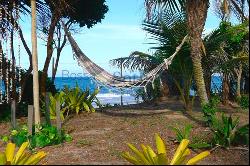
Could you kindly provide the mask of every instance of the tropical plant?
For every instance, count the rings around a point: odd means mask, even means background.
[[[220,120],[215,117],[212,119],[212,123],[211,130],[212,130],[214,135],[213,140],[213,144],[215,145],[219,145],[224,147],[228,147],[231,146],[235,139],[236,133],[238,129],[237,128],[239,124],[239,118],[234,119],[230,116],[228,117],[223,114],[222,113],[221,119],[222,120]]]
[[[6,142],[10,140],[14,143],[19,147],[25,142],[29,141],[30,143],[30,148],[32,149],[36,147],[43,147],[51,145],[56,145],[61,143],[65,141],[67,142],[72,140],[72,137],[68,134],[67,134],[62,130],[60,134],[55,126],[42,125],[36,126],[36,130],[35,134],[31,135],[29,134],[27,126],[24,125],[22,128],[14,130],[11,130],[11,132],[9,136],[4,136],[3,135],[2,140]]]
[[[178,127],[171,127],[171,129],[175,132],[177,141],[180,142],[184,139],[188,139],[190,138],[190,134],[192,129],[192,125],[188,124],[190,125],[185,125],[183,129],[182,129]]]
[[[212,121],[216,114],[217,111],[218,113],[218,109],[217,107],[220,101],[218,97],[216,96],[214,97],[212,97],[209,102],[209,103],[202,106],[202,109],[203,115],[205,119],[206,125],[210,126],[212,123]]]
[[[56,127],[53,126],[41,125],[38,128],[38,132],[36,132],[34,136],[31,137],[31,148],[40,147],[40,148],[51,145],[56,145],[61,143],[65,141],[67,142],[72,140],[72,138],[69,134],[65,134],[63,130],[62,133],[59,133]]]
[[[60,116],[62,121],[64,121],[65,117],[64,118],[65,109],[61,108],[65,101],[65,93],[62,91],[58,92],[60,93],[56,93],[53,97],[52,93],[49,93],[49,100],[50,98],[49,104],[50,118],[52,119],[56,119],[56,107],[58,101],[60,105]],[[45,107],[42,108],[46,109]],[[43,105],[45,105],[44,103]]]
[[[0,152],[0,165],[35,165],[39,163],[40,161],[46,157],[46,153],[43,151],[37,152],[36,154],[32,154],[24,150],[28,147],[29,143],[28,142],[24,142],[16,153],[15,155],[15,149],[16,145],[12,143],[8,143],[6,148],[5,152]]]
[[[241,108],[246,109],[250,108],[249,107],[249,95],[242,95],[242,96],[237,99],[239,100],[237,100],[239,104],[241,107]]]
[[[129,152],[126,152],[122,153],[122,157],[128,161],[129,162],[135,165],[181,165],[179,164],[193,165],[195,164],[206,157],[211,153],[208,151],[203,152],[196,156],[188,160],[187,158],[190,153],[191,153],[189,149],[188,148],[189,140],[186,139],[182,140],[179,146],[176,151],[172,160],[169,160],[167,157],[166,149],[165,145],[163,141],[157,133],[155,136],[156,145],[157,149],[157,153],[156,154],[150,146],[141,145],[142,151],[138,150],[134,145],[130,144],[128,144],[129,148],[132,150],[135,155],[136,156],[132,156]]]
[[[178,127],[171,127],[171,129],[175,132],[176,136],[176,140],[179,144],[183,139],[186,139],[191,140],[189,145],[188,146],[189,148],[196,149],[207,148],[212,146],[203,139],[204,138],[198,137],[192,137],[191,139],[190,134],[192,129],[192,125],[184,125],[186,126],[182,129]]]
[[[65,94],[65,100],[64,109],[66,110],[67,114],[67,116],[70,112],[74,111],[77,115],[80,111],[85,111],[89,113],[91,112],[95,112],[95,109],[92,104],[93,102],[100,106],[100,103],[96,96],[99,92],[100,91],[99,89],[93,90],[95,91],[91,94],[90,95],[90,91],[88,88],[86,91],[82,91],[78,85],[76,85],[76,87],[72,89],[70,89],[67,87],[65,87],[63,91]]]
[[[229,104],[229,95],[232,94],[232,99],[235,99],[235,96],[240,98],[242,89],[241,84],[243,76],[244,70],[249,69],[248,56],[248,50],[246,44],[249,36],[248,23],[244,23],[237,25],[233,26],[228,22],[221,22],[220,26],[208,35],[204,39],[207,52],[206,56],[203,59],[203,64],[205,67],[208,77],[211,77],[211,73],[223,73],[222,100],[223,104]],[[212,60],[215,63],[211,63]]]
[[[233,143],[234,144],[239,145],[243,145],[241,144],[245,145],[249,145],[249,124],[245,125],[241,127],[236,131],[236,135],[234,140]]]

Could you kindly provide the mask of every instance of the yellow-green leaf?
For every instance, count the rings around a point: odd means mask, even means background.
[[[131,144],[128,143],[129,148],[130,148],[141,161],[144,161],[142,162],[146,165],[149,165],[150,164],[146,158],[143,154],[143,153],[139,151],[136,147]]]
[[[26,143],[23,143],[16,154],[15,159],[14,157],[13,163],[16,163],[23,154],[29,143],[28,142],[24,142]]]
[[[8,143],[6,149],[5,153],[6,155],[7,161],[11,162],[13,160],[15,149],[15,144],[11,143]]]
[[[176,151],[174,156],[170,164],[173,165],[181,158],[187,147],[189,143],[189,140],[185,139],[183,139],[180,144]]]
[[[1,151],[0,156],[0,165],[6,165],[7,159],[5,153],[2,153]]]
[[[194,165],[195,164],[209,155],[210,155],[210,152],[208,151],[204,151],[206,152],[203,152],[189,160],[186,165]]]
[[[135,165],[140,165],[140,162],[134,157],[129,154],[129,152],[126,152],[121,155],[121,156],[131,163]]]
[[[147,146],[147,151],[151,161],[153,164],[154,165],[156,165],[158,158],[157,160],[157,156],[153,150],[150,146]]]
[[[188,149],[186,149],[183,154],[175,164],[178,165],[182,165],[185,160],[187,156],[191,154],[191,151]]]
[[[166,154],[163,153],[161,154],[156,155],[159,157],[157,157],[158,159],[158,163],[157,161],[158,165],[168,165],[168,159],[166,158]]]
[[[166,154],[166,150],[165,145],[163,141],[158,134],[155,134],[156,146],[157,146],[158,154]]]
[[[24,164],[25,165],[35,165],[43,159],[46,155],[46,153],[42,151],[40,152],[38,152],[38,153],[31,156],[30,157]]]

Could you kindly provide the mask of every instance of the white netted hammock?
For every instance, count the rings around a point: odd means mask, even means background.
[[[188,37],[188,35],[184,37],[184,38],[180,45],[176,48],[176,52],[171,56],[169,58],[165,59],[163,63],[162,63],[152,70],[145,75],[142,79],[138,80],[130,81],[126,80],[123,78],[115,76],[112,75],[96,64],[87,57],[82,51],[79,47],[75,40],[73,38],[67,27],[62,23],[64,27],[65,33],[71,45],[74,56],[77,60],[79,65],[85,69],[88,73],[94,77],[94,79],[103,84],[106,85],[113,87],[120,88],[141,87],[146,87],[149,83],[153,83],[156,78],[165,70],[167,70],[169,66],[172,62],[174,58],[180,50],[184,44]]]

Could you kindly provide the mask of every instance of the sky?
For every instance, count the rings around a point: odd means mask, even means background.
[[[129,56],[132,51],[140,51],[151,54],[154,52],[149,49],[153,46],[147,43],[153,42],[149,34],[142,30],[142,22],[145,17],[144,0],[106,0],[109,10],[102,22],[95,25],[92,29],[82,28],[81,33],[73,36],[76,40],[83,52],[93,61],[112,74],[120,69],[113,67],[108,63],[111,59]],[[72,76],[76,74],[81,75],[85,73],[81,67],[79,67],[77,61],[73,59],[72,50],[69,44],[63,50],[58,68],[57,77],[64,76],[68,74]],[[209,9],[207,21],[205,27],[204,33],[210,32],[218,26],[220,21],[210,9]],[[31,22],[29,17],[24,17],[21,23],[25,38],[30,48],[31,48]],[[39,69],[42,71],[46,56],[46,49],[45,42],[38,38],[38,55]],[[26,69],[29,65],[29,61],[24,48],[21,46],[21,66]],[[51,76],[51,66],[50,64],[49,72],[49,76]]]

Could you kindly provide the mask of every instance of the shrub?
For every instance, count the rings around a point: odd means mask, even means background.
[[[70,89],[66,86],[63,90],[63,91],[56,93],[53,97],[52,93],[49,94],[50,104],[49,102],[50,118],[52,119],[56,119],[56,102],[59,101],[60,103],[60,115],[62,120],[63,120],[70,114],[74,113],[79,114],[80,111],[84,111],[89,113],[94,112],[95,112],[95,109],[92,104],[95,103],[100,107],[102,107],[102,106],[96,96],[99,92],[99,89],[97,89],[92,93],[91,94],[89,89],[88,89],[84,91],[81,90],[77,84],[76,87],[71,89]],[[44,99],[41,103],[42,107],[42,112],[45,112],[45,103]]]
[[[180,143],[183,139],[186,139],[191,140],[189,145],[188,146],[189,148],[196,149],[207,148],[212,146],[206,142],[203,138],[199,137],[194,137],[190,138],[190,134],[192,129],[192,125],[184,125],[186,126],[182,129],[181,129],[177,127],[171,127],[171,129],[175,132],[176,136],[176,141]]]
[[[209,103],[202,106],[202,111],[204,115],[205,120],[207,125],[210,126],[212,124],[212,120],[215,116],[216,112],[218,111],[217,107],[220,102],[220,100],[218,96],[214,96],[210,99]]]
[[[212,123],[212,119],[215,117],[217,110],[218,112],[217,108],[213,107],[210,103],[208,104],[206,104],[202,106],[202,110],[205,120],[207,126],[210,126]]]
[[[32,155],[32,154],[24,150],[28,147],[28,142],[24,142],[16,153],[15,155],[15,149],[16,145],[12,143],[8,143],[6,148],[5,152],[0,152],[0,165],[35,165],[39,163],[44,157],[45,159],[46,153],[42,151]]]
[[[246,125],[245,125],[239,128],[236,132],[235,138],[233,142],[234,144],[239,145],[243,145],[241,144],[245,145],[249,145],[249,124],[248,124]]]
[[[237,99],[238,104],[240,105],[242,109],[248,109],[249,107],[249,96],[247,95],[243,95],[239,98],[241,99]]]
[[[237,131],[237,128],[239,124],[239,118],[235,119],[234,120],[231,116],[227,117],[223,114],[222,113],[221,119],[222,120],[220,120],[215,117],[213,118],[212,123],[211,129],[212,129],[214,135],[213,140],[213,144],[216,145],[214,144],[220,145],[224,147],[229,147],[234,142]]]
[[[208,151],[203,152],[187,161],[188,154],[189,156],[191,152],[188,148],[189,140],[185,139],[182,140],[179,146],[176,151],[172,160],[169,160],[167,157],[165,145],[163,141],[159,136],[157,133],[155,136],[156,145],[157,149],[157,153],[154,152],[150,146],[141,145],[142,151],[138,150],[134,145],[130,144],[128,144],[129,148],[132,150],[135,155],[136,156],[131,156],[129,152],[122,153],[122,157],[128,161],[129,162],[135,165],[183,165],[181,164],[191,165],[195,164],[206,157],[211,153]]]
[[[67,114],[67,115],[72,112],[75,112],[77,115],[80,111],[84,111],[89,113],[91,112],[95,112],[95,108],[93,107],[92,103],[96,103],[98,106],[102,106],[96,96],[99,92],[100,91],[99,89],[95,89],[93,93],[91,94],[89,89],[87,89],[84,91],[81,90],[77,84],[76,87],[72,89],[70,89],[67,87],[65,87],[63,91],[65,94],[65,98],[64,109],[66,110]]]
[[[29,135],[28,131],[27,126],[23,126],[22,128],[16,130],[12,130],[10,134],[10,136],[6,137],[6,136],[1,138],[4,142],[3,138],[6,140],[4,141],[8,141],[9,139],[18,146],[20,147],[24,142],[29,141],[30,143],[30,148],[32,149],[36,147],[44,147],[46,146],[59,144],[64,142],[65,141],[71,141],[72,139],[73,138],[69,135],[64,133],[64,131],[63,130],[61,134],[59,134],[57,128],[53,126],[43,125],[42,125],[35,127],[39,130],[33,135]]]

